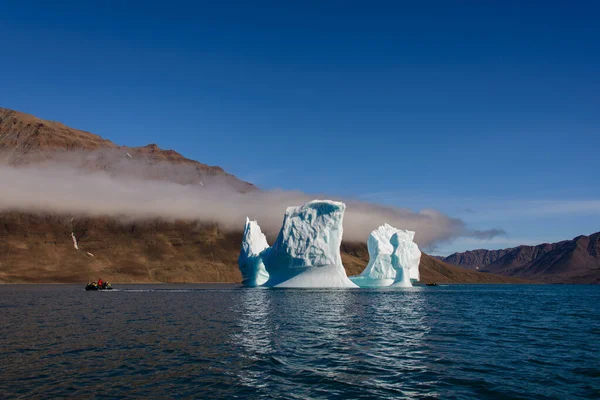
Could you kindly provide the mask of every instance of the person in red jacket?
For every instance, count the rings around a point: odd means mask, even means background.
[[[98,283],[98,288],[102,289],[102,283],[103,283],[102,279],[99,278]]]

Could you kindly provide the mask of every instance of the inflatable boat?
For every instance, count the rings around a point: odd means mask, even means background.
[[[111,284],[106,282],[104,282],[100,285],[99,286],[97,282],[88,282],[85,288],[86,291],[90,291],[107,290],[112,290]]]

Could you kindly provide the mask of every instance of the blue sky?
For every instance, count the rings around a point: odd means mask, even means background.
[[[465,1],[381,2],[330,1],[278,2],[177,2],[150,4],[143,2],[44,2],[22,0],[0,2],[0,106],[16,109],[102,135],[120,144],[136,146],[153,142],[208,164],[217,165],[264,188],[284,188],[356,198],[414,209],[435,208],[462,219],[475,229],[502,228],[507,234],[488,241],[465,238],[438,247],[438,254],[473,248],[494,248],[566,239],[600,230],[600,188],[599,179],[600,129],[600,5],[593,2],[487,2]]]

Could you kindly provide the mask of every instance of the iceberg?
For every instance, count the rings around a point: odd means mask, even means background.
[[[238,263],[245,286],[254,287],[258,286],[288,288],[345,288],[390,286],[395,287],[412,287],[412,281],[419,280],[419,264],[421,253],[417,245],[413,240],[415,232],[397,229],[386,223],[372,232],[368,240],[369,262],[365,269],[360,275],[348,278],[342,262],[340,251],[343,232],[343,218],[346,207],[344,203],[327,200],[314,200],[302,206],[286,208],[283,223],[276,240],[270,248],[257,222],[247,218]]]
[[[269,279],[269,275],[266,270],[260,254],[261,252],[269,247],[266,238],[257,222],[246,218],[246,222],[242,242],[242,246],[238,260],[238,264],[242,275],[242,283],[246,286],[254,287],[262,285]]]
[[[350,278],[353,282],[361,287],[379,287],[383,286],[406,287],[412,287],[411,280],[419,281],[419,263],[421,254],[416,243],[413,242],[415,232],[395,228],[386,223],[373,231],[370,235],[368,241],[369,262],[362,274]]]
[[[270,248],[266,243],[266,238],[254,248],[252,243],[246,243],[253,240],[259,243],[252,234],[244,235],[244,241],[238,262],[243,276],[253,277],[254,271],[259,271],[262,264],[269,279],[261,286],[272,287],[303,288],[353,288],[358,287],[347,276],[341,260],[340,248],[343,230],[344,203],[325,200],[314,200],[302,206],[287,208],[284,217],[282,227],[274,244]],[[260,232],[257,224],[253,220],[255,228],[245,229]],[[260,254],[255,253],[261,249]]]
[[[396,274],[396,270],[392,267],[391,256],[394,249],[390,242],[391,236],[399,230],[386,223],[370,233],[367,244],[369,256],[369,262],[364,271],[360,275],[349,278],[361,287],[371,287],[388,286],[395,282]]]
[[[394,287],[412,287],[411,279],[415,275],[419,279],[419,265],[421,254],[416,243],[413,242],[414,232],[408,231],[400,231],[391,236],[390,242],[393,247],[393,252],[391,256],[392,267],[396,272],[396,276],[394,281],[391,286]]]

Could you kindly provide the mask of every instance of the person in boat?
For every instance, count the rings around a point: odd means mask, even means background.
[[[98,288],[101,289],[102,289],[102,286],[103,282],[101,278],[99,278],[98,281]]]

